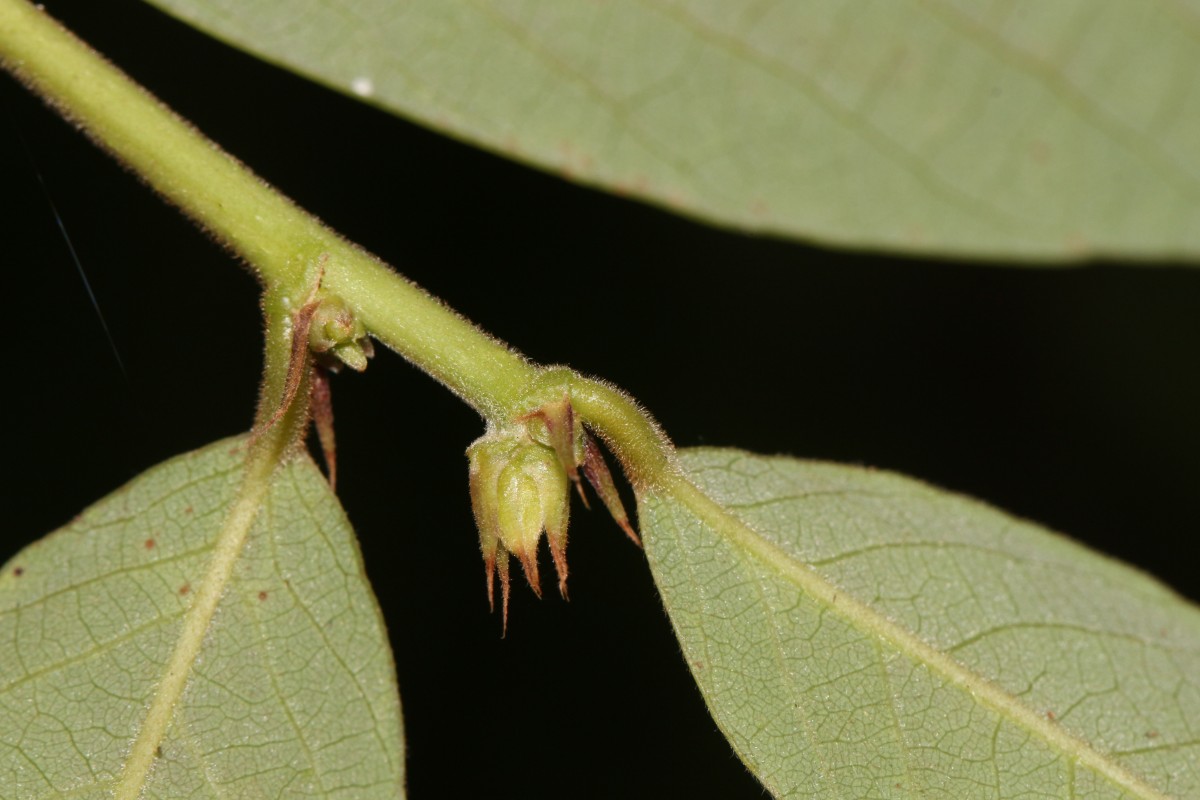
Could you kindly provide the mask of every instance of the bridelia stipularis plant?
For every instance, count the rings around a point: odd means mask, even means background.
[[[480,413],[484,431],[466,448],[464,492],[476,522],[488,602],[499,608],[498,637],[507,630],[513,556],[540,597],[539,551],[544,537],[562,597],[568,594],[567,539],[572,500],[601,506],[646,557],[692,675],[730,747],[769,793],[782,797],[1200,797],[1195,720],[1200,718],[1200,612],[1154,580],[1059,536],[974,501],[892,473],[721,448],[676,449],[650,415],[620,389],[566,367],[537,365],[486,333],[288,200],[25,0],[0,0],[0,64],[246,264],[261,284],[267,347],[253,429],[151,469],[0,568],[0,798],[286,797],[395,798],[405,793],[404,738],[394,664],[352,532],[334,494],[338,464],[330,373],[366,369],[377,343],[398,353]],[[638,498],[636,516],[624,507],[605,447]],[[322,477],[303,446],[311,426],[326,469]],[[504,690],[484,677],[481,694]]]

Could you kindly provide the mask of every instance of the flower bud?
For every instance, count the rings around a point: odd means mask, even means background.
[[[509,590],[507,578],[508,552],[500,548],[498,515],[499,497],[496,486],[499,472],[503,467],[512,448],[509,442],[484,439],[479,440],[468,449],[470,493],[473,511],[480,537],[481,551],[485,562],[489,606],[494,609],[494,579],[498,558],[502,564],[502,569],[504,608],[506,609]]]
[[[575,484],[586,504],[580,476],[581,471],[619,526],[640,546],[597,442],[588,434],[574,411],[568,395],[564,393],[561,400],[552,400],[516,418],[511,426],[485,434],[468,449],[471,498],[486,570],[489,605],[494,608],[493,588],[496,572],[500,574],[503,597],[502,608],[506,627],[509,592],[509,555],[516,555],[534,592],[541,597],[537,551],[544,531],[558,576],[560,593],[566,598],[568,570],[566,552],[571,484]]]
[[[531,587],[540,596],[537,550],[543,530],[547,532],[561,590],[565,597],[566,578],[565,546],[569,506],[569,479],[551,449],[530,439],[522,430],[490,435],[479,440],[468,450],[472,504],[479,530],[481,549],[487,574],[489,603],[493,603],[494,573],[499,570],[501,576],[504,618],[506,622],[509,589],[507,568],[509,555],[515,555],[521,562]]]
[[[519,460],[514,460],[500,471],[498,486],[499,501],[498,514],[498,531],[501,544],[521,562],[531,588],[540,597],[540,582],[538,577],[537,548],[542,532],[541,504],[535,480],[524,471],[524,467]]]
[[[519,451],[508,469],[519,468],[521,476],[532,482],[528,496],[536,495],[538,501],[536,514],[538,531],[530,549],[534,556],[528,561],[516,548],[509,547],[522,561],[536,592],[540,592],[536,559],[536,537],[545,530],[559,581],[560,594],[566,596],[567,567],[565,553],[569,515],[570,481],[554,453],[546,447],[538,444],[531,444]]]
[[[331,355],[340,362],[359,372],[366,368],[368,359],[374,355],[373,346],[364,326],[345,302],[337,295],[329,295],[321,299],[313,317],[309,331],[309,347],[314,353]]]

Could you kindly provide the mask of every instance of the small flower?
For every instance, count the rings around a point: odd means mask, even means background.
[[[509,555],[516,556],[523,566],[528,581],[536,594],[541,595],[537,552],[542,533],[546,533],[558,576],[560,592],[566,595],[566,564],[565,553],[569,505],[569,479],[551,450],[518,431],[506,434],[485,436],[468,449],[472,505],[480,535],[481,551],[485,562],[489,603],[494,609],[494,578],[498,571],[500,576],[503,614],[506,626],[509,591]]]
[[[585,431],[566,397],[560,402],[550,403],[518,420],[518,424],[501,431],[491,431],[468,448],[470,492],[486,571],[489,605],[494,609],[494,586],[496,573],[500,575],[503,620],[506,630],[509,593],[509,555],[515,556],[521,563],[529,583],[536,595],[541,596],[537,552],[544,531],[558,576],[560,594],[566,599],[568,571],[566,553],[571,483],[584,496],[579,476],[580,469],[625,533],[640,546],[640,540],[630,524],[598,444]]]

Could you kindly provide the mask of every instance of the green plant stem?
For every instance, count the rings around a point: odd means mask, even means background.
[[[276,284],[296,302],[309,289],[316,260],[328,256],[322,287],[348,301],[373,335],[454,391],[488,418],[499,418],[517,402],[520,389],[537,373],[533,366],[364,251],[347,242],[252,173],[43,12],[23,0],[0,0],[0,62],[130,169],[248,263],[268,288]]]
[[[545,368],[527,395],[528,411],[568,394],[575,410],[591,429],[602,436],[624,466],[628,478],[638,488],[660,485],[680,475],[673,446],[648,413],[640,408],[632,398],[606,382],[582,376],[567,367]]]
[[[358,247],[350,244],[252,173],[43,12],[23,0],[0,0],[0,63],[149,184],[247,262],[284,309],[297,307],[322,271],[321,290],[340,296],[356,313],[371,335],[447,386],[491,422],[504,425],[526,411],[542,386],[568,387],[579,415],[611,445],[632,480],[644,486],[676,476],[673,448],[653,422],[630,398],[607,384],[558,368],[546,370],[531,364]],[[270,395],[280,374],[269,349],[263,397]]]

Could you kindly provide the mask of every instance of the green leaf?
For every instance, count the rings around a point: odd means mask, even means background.
[[[776,796],[837,798],[1200,797],[1200,611],[1140,572],[990,507],[895,474],[721,449],[684,451],[688,483],[640,497],[641,524],[652,569],[691,669],[717,722],[747,765]]]
[[[914,0],[769,3],[741,0],[679,3],[665,0],[501,0],[467,3],[438,0],[151,0],[154,4],[243,49],[426,125],[576,180],[722,225],[851,246],[1001,258],[1070,259],[1099,254],[1162,258],[1197,256],[1200,246],[1200,84],[1200,4],[1192,0],[1168,3],[1080,0]]]
[[[218,533],[236,497],[245,459],[244,439],[230,439],[155,467],[86,511],[66,527],[25,549],[0,570],[0,796],[15,798],[112,798],[134,743],[153,724],[147,715],[173,653],[191,638],[202,644],[178,702],[160,723],[162,735],[141,798],[395,798],[403,794],[402,730],[393,663],[379,610],[365,578],[354,534],[327,484],[306,456],[278,469],[245,546],[222,593],[211,624],[197,627],[194,617]]]

